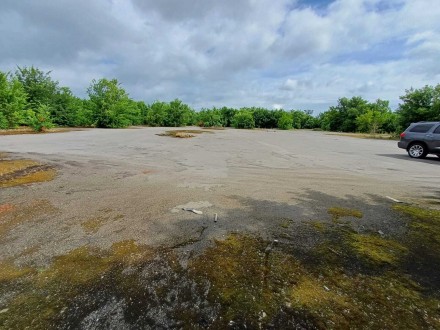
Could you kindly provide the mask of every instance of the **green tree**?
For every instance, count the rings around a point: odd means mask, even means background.
[[[50,76],[50,72],[44,72],[37,68],[32,66],[30,67],[18,67],[15,73],[16,78],[18,79],[23,86],[27,96],[27,101],[30,108],[36,110],[41,104],[48,105],[51,109],[56,95],[58,91],[58,82],[53,80]]]
[[[355,132],[357,128],[356,118],[367,112],[369,108],[367,101],[360,97],[353,97],[350,99],[344,97],[339,99],[337,106],[331,106],[328,111],[320,115],[321,124],[322,128],[326,130],[334,131],[351,132]]]
[[[318,119],[320,123],[323,130],[330,131],[339,131],[342,124],[342,118],[339,113],[337,109],[331,107],[330,109],[326,111],[319,114]]]
[[[386,122],[390,120],[391,112],[388,101],[378,99],[375,103],[368,103],[368,110],[364,113],[360,115],[356,118],[357,130],[361,132],[368,132],[374,134],[385,131],[383,129]]]
[[[0,72],[0,129],[14,128],[20,124],[22,124],[26,114],[26,108],[27,104],[26,99],[26,94],[21,83],[15,78],[6,73]]]
[[[94,122],[97,127],[106,128],[111,128],[126,127],[132,124],[134,116],[140,116],[136,103],[131,100],[126,92],[120,85],[116,79],[109,80],[104,78],[98,81],[93,80],[90,86],[87,90],[91,104]]]
[[[27,124],[31,127],[36,131],[41,132],[47,129],[49,129],[53,127],[53,125],[50,114],[49,107],[47,104],[39,104],[37,108],[34,110],[29,110],[27,113]]]
[[[238,110],[231,108],[226,107],[222,107],[220,110],[220,112],[222,117],[223,125],[221,126],[227,127],[231,127],[233,126],[232,122],[235,115],[238,111]]]
[[[147,116],[149,109],[148,105],[143,101],[137,101],[136,103],[139,111],[140,117],[140,124],[147,124]]]
[[[244,110],[241,110],[234,115],[232,122],[233,127],[237,128],[246,129],[251,129],[255,128],[255,123],[254,118],[252,112]]]
[[[291,114],[293,120],[292,127],[296,129],[300,129],[304,127],[305,121],[307,120],[307,116],[305,112],[300,110],[293,110],[292,109]]]
[[[165,126],[165,121],[167,114],[167,110],[169,106],[169,104],[165,102],[156,101],[147,108],[149,108],[147,112],[146,119],[146,124],[150,126],[157,127],[161,127]]]
[[[197,125],[203,127],[219,127],[223,126],[224,123],[222,119],[222,116],[219,110],[215,108],[211,109],[202,109],[197,115]]]
[[[184,126],[192,123],[192,119],[193,111],[189,106],[183,103],[180,99],[175,99],[169,103],[169,107],[167,107],[166,111],[166,115],[164,124],[168,127],[175,127]]]
[[[73,95],[71,91],[68,87],[61,87],[56,94],[54,98],[53,105],[51,109],[51,114],[54,123],[60,126],[68,126],[72,127],[79,126],[89,126],[92,124],[90,116],[86,116],[86,112],[84,108],[84,102],[79,98]]]
[[[440,83],[434,87],[429,85],[419,89],[412,89],[406,90],[406,94],[399,98],[404,102],[399,105],[398,110],[396,111],[399,116],[399,121],[402,127],[405,128],[412,122],[425,121],[436,121],[440,120]]]
[[[306,129],[311,129],[315,128],[320,127],[320,123],[319,119],[313,116],[313,110],[303,110],[305,116],[303,119],[301,126],[301,128]]]
[[[244,108],[240,110],[243,110],[252,112],[254,119],[255,123],[255,127],[260,128],[273,128],[277,127],[278,122],[279,118],[278,113],[277,111],[270,110],[263,108],[257,108],[251,107],[253,108]]]
[[[278,121],[278,128],[282,130],[289,130],[293,128],[294,120],[292,114],[286,113],[284,113],[280,118]]]

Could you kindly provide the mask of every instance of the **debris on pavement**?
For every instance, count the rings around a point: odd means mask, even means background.
[[[385,196],[386,198],[396,203],[404,203],[401,201],[396,199],[389,196]]]
[[[182,210],[183,210],[195,213],[196,214],[202,215],[203,213],[202,211],[191,208],[182,208]]]

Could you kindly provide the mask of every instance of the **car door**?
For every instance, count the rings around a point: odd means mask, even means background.
[[[432,137],[429,137],[433,139],[429,142],[430,146],[429,147],[432,152],[440,153],[440,124],[438,124],[436,128],[433,130]]]

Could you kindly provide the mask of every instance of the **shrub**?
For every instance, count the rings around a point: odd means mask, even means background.
[[[28,110],[27,124],[36,131],[41,132],[47,129],[53,128],[53,124],[50,115],[49,105],[41,104],[34,110]]]
[[[236,113],[232,121],[233,127],[243,129],[251,129],[255,128],[255,123],[253,115],[250,111],[241,111],[237,113]]]
[[[293,128],[293,119],[292,115],[288,114],[289,113],[284,113],[280,118],[278,121],[278,128],[282,130],[289,130]]]

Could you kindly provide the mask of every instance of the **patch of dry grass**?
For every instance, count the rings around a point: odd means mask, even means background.
[[[107,219],[103,217],[97,217],[88,220],[82,223],[81,225],[86,233],[89,234],[96,233],[101,227]]]
[[[356,138],[365,139],[371,139],[390,140],[399,140],[398,136],[392,134],[380,133],[372,134],[374,133],[345,133],[340,132],[336,133],[326,133],[326,135],[331,135],[344,136]]]
[[[202,127],[202,129],[207,130],[225,130],[225,127],[218,126],[214,126],[212,127]]]
[[[344,217],[349,217],[362,218],[363,216],[362,212],[358,210],[354,209],[350,209],[339,207],[331,207],[328,211],[328,213],[332,215],[333,221],[336,221]]]
[[[32,183],[43,182],[53,180],[56,175],[56,171],[50,166],[46,165],[27,159],[17,159],[13,160],[9,159],[5,159],[6,155],[0,155],[0,188],[10,187],[20,185]]]
[[[0,132],[0,136],[3,135],[12,135],[31,134],[35,134],[56,133],[60,133],[72,131],[76,130],[80,130],[77,128],[71,128],[61,127],[49,129],[47,129],[41,132],[38,132],[29,127],[19,127],[21,128],[9,129],[1,129]]]
[[[204,130],[170,130],[160,134],[156,134],[159,136],[167,136],[177,138],[191,138],[196,136],[197,135],[207,133],[212,134],[212,132]]]

